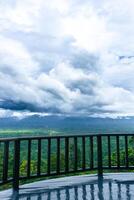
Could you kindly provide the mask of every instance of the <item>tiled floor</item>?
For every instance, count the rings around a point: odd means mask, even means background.
[[[11,199],[15,200],[19,199],[24,200],[134,200],[134,173],[117,173],[115,174],[106,174],[105,173],[103,177],[99,177],[96,175],[89,175],[77,176],[61,178],[54,179],[43,181],[36,182],[29,184],[24,185],[20,187],[19,193],[13,193],[12,190],[5,190],[7,191],[0,192],[0,200],[7,200]]]

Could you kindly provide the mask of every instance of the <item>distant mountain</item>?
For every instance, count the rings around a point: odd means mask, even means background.
[[[95,131],[99,132],[103,132],[114,131],[114,132],[118,131],[125,132],[125,131],[129,132],[133,132],[134,130],[134,118],[132,117],[128,119],[124,118],[120,119],[104,118],[100,118],[82,117],[71,117],[53,116],[49,116],[41,117],[37,115],[34,115],[29,117],[21,119],[15,118],[1,118],[0,121],[0,129],[22,129],[41,128],[60,129],[77,130],[90,131],[95,132]]]

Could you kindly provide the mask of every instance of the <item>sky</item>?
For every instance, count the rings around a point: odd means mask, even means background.
[[[134,116],[134,11],[133,13],[134,4],[134,0],[37,0],[1,0],[0,3],[0,117],[21,117],[30,116],[34,114],[45,115],[80,116],[105,117],[113,117],[111,118]]]

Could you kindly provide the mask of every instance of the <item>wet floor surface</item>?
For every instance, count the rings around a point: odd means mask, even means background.
[[[24,185],[20,187],[20,189],[18,193],[12,192],[12,190],[8,190],[1,192],[0,193],[0,200],[15,200],[19,199],[24,200],[134,200],[134,173],[121,173],[117,174],[104,174],[103,178],[96,175],[73,176],[73,177],[60,178],[43,181],[36,182],[29,184]]]

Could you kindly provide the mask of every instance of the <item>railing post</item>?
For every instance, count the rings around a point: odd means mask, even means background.
[[[16,139],[18,140],[15,140],[14,145],[14,161],[13,176],[13,190],[15,190],[15,191],[19,189],[19,171],[20,157],[20,140]]]
[[[98,157],[98,175],[103,175],[103,171],[102,162],[102,139],[101,135],[98,135],[97,138],[97,143]]]

